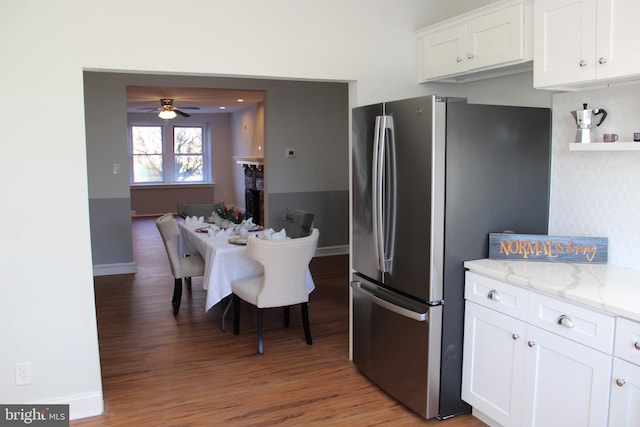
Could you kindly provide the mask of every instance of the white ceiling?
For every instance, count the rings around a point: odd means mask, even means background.
[[[199,110],[185,110],[189,114],[227,113],[240,110],[264,101],[264,92],[258,91],[181,87],[127,86],[126,98],[127,102],[127,112],[142,113],[148,112],[134,109],[139,108],[152,108],[161,107],[160,98],[174,98],[174,105],[178,110],[182,107],[199,107]],[[236,101],[244,98],[244,102]]]

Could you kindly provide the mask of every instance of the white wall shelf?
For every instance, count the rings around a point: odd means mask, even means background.
[[[263,165],[264,161],[264,158],[259,156],[234,156],[233,158],[236,162],[237,163],[241,165],[256,166]]]
[[[640,142],[617,142],[613,143],[569,143],[569,151],[640,151]]]

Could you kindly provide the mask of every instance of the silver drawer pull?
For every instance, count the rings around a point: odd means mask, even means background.
[[[490,290],[488,293],[487,298],[488,298],[493,301],[499,302],[501,299],[500,295],[499,294],[496,290]]]
[[[634,347],[636,350],[640,350],[640,342],[634,342]]]
[[[626,383],[627,382],[623,379],[616,379],[616,384],[620,387],[624,386]]]
[[[531,340],[529,341],[528,341],[527,345],[531,348],[532,348],[536,345],[535,341]]]
[[[517,333],[514,333],[512,336],[513,340],[518,340],[520,337],[521,336]]]
[[[557,323],[558,325],[569,328],[573,328],[573,321],[569,317],[565,315],[562,315],[558,318]]]
[[[587,62],[585,60],[581,60],[579,63],[579,65],[581,68],[585,68],[587,66]]]

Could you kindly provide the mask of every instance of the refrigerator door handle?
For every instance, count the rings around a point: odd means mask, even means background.
[[[400,315],[415,321],[424,322],[427,320],[427,313],[423,311],[416,311],[403,307],[397,305],[377,296],[368,290],[362,287],[361,282],[355,281],[351,284],[353,290],[373,303],[381,307]]]
[[[372,201],[373,223],[373,238],[376,249],[378,269],[383,273],[389,271],[393,259],[395,235],[396,201],[396,188],[395,141],[393,119],[390,115],[376,116],[372,172],[373,188]]]

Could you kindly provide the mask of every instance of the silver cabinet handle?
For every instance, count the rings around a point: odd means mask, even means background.
[[[627,382],[623,379],[616,379],[616,385],[618,385],[620,387],[624,386],[626,383]]]
[[[469,60],[473,60],[474,59],[474,55],[470,53],[467,55],[467,57]]]
[[[607,59],[604,57],[600,57],[598,62],[600,63],[598,64],[605,64],[607,63]]]
[[[640,342],[635,342],[634,344],[634,348],[637,350],[640,350]]]
[[[531,340],[529,341],[528,341],[527,345],[531,348],[532,348],[536,345],[535,341]]]
[[[585,60],[581,60],[579,63],[579,65],[582,69],[583,68],[587,66],[587,62]]]
[[[459,63],[463,61],[463,59],[459,57],[457,57],[456,59],[456,63],[457,62]]]
[[[558,325],[569,328],[573,328],[573,322],[570,317],[569,317],[565,315],[562,315],[558,318],[557,323]]]
[[[487,295],[487,298],[493,301],[499,302],[501,299],[501,297],[497,291],[492,289],[492,290],[489,291]]]
[[[518,340],[520,337],[521,336],[517,333],[514,333],[512,336],[513,340]]]

